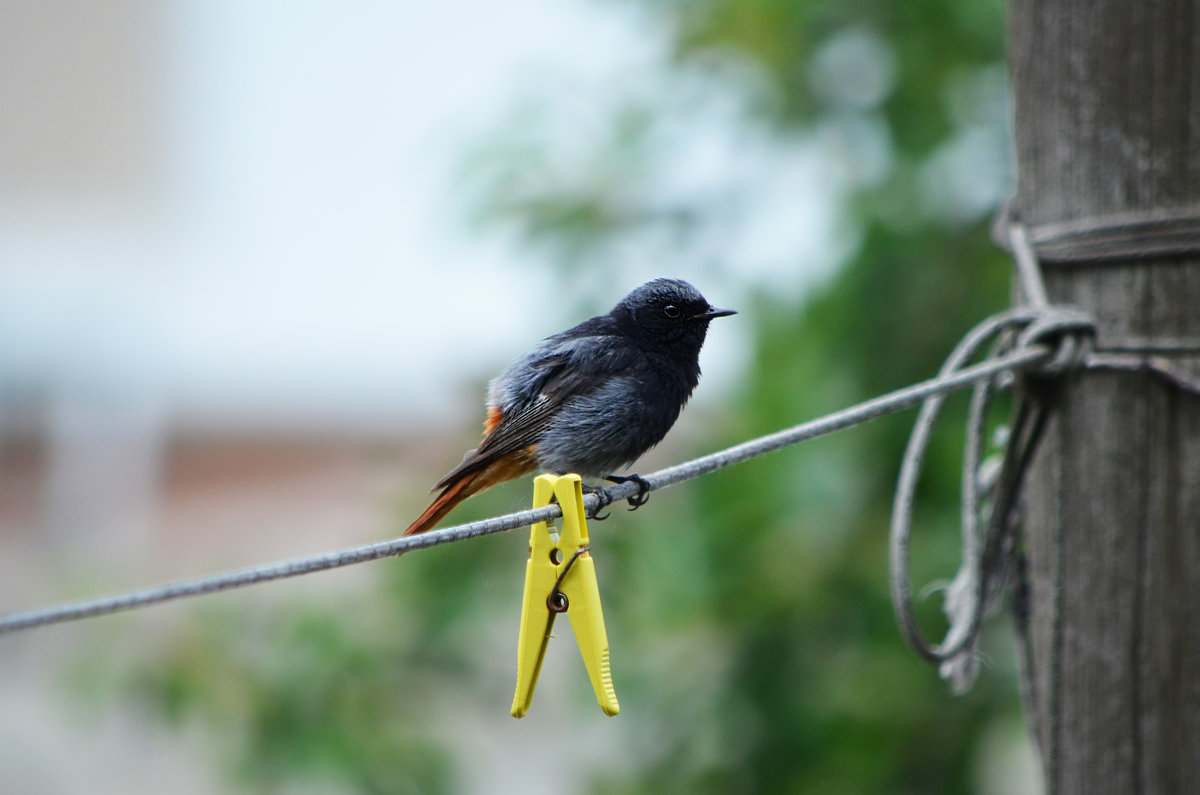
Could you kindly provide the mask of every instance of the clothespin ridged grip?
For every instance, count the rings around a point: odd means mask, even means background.
[[[530,705],[556,614],[566,611],[600,706],[607,715],[617,715],[619,707],[611,678],[608,644],[594,564],[589,550],[580,476],[570,474],[561,476],[541,475],[535,479],[533,508],[541,507],[556,499],[562,510],[562,526],[557,543],[551,536],[546,521],[531,525],[530,556],[527,566],[518,649],[518,674],[511,714],[518,719],[526,714]]]

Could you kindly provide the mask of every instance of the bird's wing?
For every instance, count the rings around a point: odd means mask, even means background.
[[[568,336],[573,330],[549,339],[544,344],[510,366],[497,380],[501,393],[519,391],[507,388],[506,380],[518,380],[521,399],[498,402],[489,408],[486,436],[479,446],[467,454],[459,465],[441,479],[434,488],[443,488],[465,475],[478,470],[507,455],[535,445],[566,403],[572,399],[589,394],[629,366],[636,352],[624,346],[614,345],[604,336]]]

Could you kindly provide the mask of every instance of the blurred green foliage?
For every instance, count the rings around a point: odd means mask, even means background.
[[[601,575],[618,687],[630,726],[644,738],[620,763],[584,768],[566,789],[603,792],[973,792],[973,766],[982,733],[1016,711],[1016,688],[1003,637],[987,640],[998,660],[967,697],[957,697],[902,643],[887,594],[886,531],[897,466],[913,415],[907,413],[769,456],[657,495],[646,509],[603,525]],[[746,119],[782,140],[860,116],[883,129],[888,153],[883,171],[834,196],[853,244],[847,262],[819,288],[777,289],[769,280],[745,284],[738,321],[754,329],[745,382],[711,425],[705,451],[783,427],[930,376],[959,335],[1006,300],[1007,264],[988,242],[986,225],[995,197],[968,209],[930,200],[941,172],[928,167],[971,127],[1004,125],[1003,97],[978,97],[1003,59],[1004,10],[1000,0],[914,0],[904,3],[804,0],[644,0],[633,5],[672,38],[673,70],[701,75],[732,58],[757,76],[757,83],[719,81],[713,91],[747,86]],[[485,703],[502,714],[511,682],[496,680],[494,661],[480,656],[496,636],[498,653],[512,655],[523,545],[506,536],[420,553],[384,567],[387,582],[369,603],[268,609],[266,616],[220,616],[169,641],[165,655],[131,674],[129,684],[171,719],[200,715],[217,727],[238,727],[228,747],[244,782],[268,790],[315,777],[367,793],[456,791],[464,745],[428,724],[426,715],[454,704]],[[553,179],[554,165],[527,135],[476,155],[483,177],[478,220],[517,224],[531,244],[547,246],[572,280],[596,280],[603,304],[622,290],[607,269],[588,269],[661,226],[675,242],[719,218],[724,208],[710,193],[651,203],[632,184],[656,153],[651,139],[659,113],[674,100],[649,93],[616,108],[607,134],[569,181]],[[922,487],[914,577],[918,583],[952,574],[958,552],[956,528],[961,436],[947,429],[936,438]],[[829,44],[850,33],[879,44],[876,94],[845,105],[839,92],[855,93],[854,62],[830,56]],[[473,500],[453,517],[459,521],[513,509],[514,491],[497,490]],[[822,82],[815,59],[849,70],[846,84]],[[930,634],[944,630],[933,598],[920,606]],[[401,527],[421,498],[414,493],[396,522]],[[665,261],[664,276],[688,253]],[[584,692],[579,714],[595,710]]]

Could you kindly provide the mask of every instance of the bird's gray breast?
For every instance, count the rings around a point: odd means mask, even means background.
[[[618,473],[662,439],[678,416],[683,403],[676,399],[665,399],[655,378],[615,376],[592,392],[569,399],[538,442],[537,457],[542,468],[555,473],[575,472],[585,477],[596,478]]]

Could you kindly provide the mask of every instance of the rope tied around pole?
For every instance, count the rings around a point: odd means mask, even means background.
[[[1059,267],[1134,260],[1155,259],[1161,261],[1180,261],[1200,254],[1200,207],[1188,205],[1176,207],[1133,210],[1113,214],[1088,216],[1067,221],[1035,223],[1021,228],[1027,244],[1037,248],[1039,262]],[[992,231],[995,242],[1018,257],[1012,238],[1012,229],[1019,224],[1019,211],[1014,200],[1010,200],[997,215]]]
[[[923,402],[901,464],[890,527],[890,577],[893,605],[902,634],[919,655],[939,665],[939,673],[957,693],[969,689],[978,674],[978,641],[984,617],[991,612],[1016,563],[1014,510],[1023,476],[1034,453],[1046,420],[1047,408],[1030,385],[1038,379],[1051,379],[1084,367],[1097,325],[1092,317],[1076,308],[1049,304],[1025,230],[1018,224],[1010,225],[1010,239],[1017,264],[1018,285],[1026,305],[988,318],[970,331],[950,353],[938,374],[945,377],[961,370],[990,345],[985,361],[1038,349],[1049,352],[1044,359],[1022,371],[1002,371],[974,383],[968,415],[962,479],[961,524],[962,560],[959,570],[947,586],[943,609],[950,625],[941,643],[933,644],[926,637],[915,618],[910,575],[910,547],[915,493],[929,443],[947,395],[932,395]],[[988,416],[997,392],[1010,389],[1017,398],[999,466],[990,466],[983,459]]]

